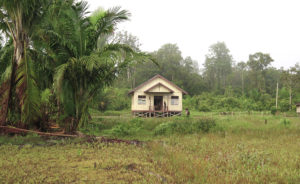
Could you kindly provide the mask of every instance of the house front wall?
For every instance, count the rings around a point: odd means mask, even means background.
[[[135,91],[132,96],[131,110],[134,111],[146,111],[153,110],[154,104],[154,96],[162,96],[163,98],[163,103],[165,102],[167,106],[169,111],[182,111],[182,92],[178,89],[172,85],[165,81],[160,78],[158,78],[143,86]],[[138,96],[141,96],[139,95],[146,96],[146,104],[138,104]],[[176,105],[172,105],[171,102],[171,96],[178,96],[178,104]],[[154,86],[158,84],[159,82],[165,86],[160,85],[150,90],[150,93],[143,92]],[[170,91],[170,90],[174,91],[171,93],[166,93]],[[163,87],[166,86],[167,88]]]
[[[300,106],[297,106],[297,113],[300,113]]]

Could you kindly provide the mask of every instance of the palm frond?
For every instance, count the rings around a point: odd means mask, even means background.
[[[55,89],[59,92],[61,92],[63,82],[65,73],[69,65],[70,64],[66,63],[64,64],[63,64],[59,66],[55,69],[54,81],[54,85]]]
[[[40,96],[39,98],[40,93],[38,88],[37,85],[31,59],[25,57],[25,60],[23,60],[17,69],[16,74],[16,93],[19,99],[19,104],[21,108],[21,121],[26,125],[30,125],[36,121],[41,116],[40,111]]]
[[[105,11],[101,9],[96,10],[89,18],[91,25],[88,36],[89,36],[88,42],[88,48],[94,48],[97,46],[97,42],[99,38],[104,37],[104,38],[113,33],[116,28],[117,24],[123,21],[129,20],[130,14],[129,12],[125,10],[121,10],[121,8],[119,7],[115,7],[113,8]]]
[[[8,72],[12,69],[10,67],[9,71],[8,68],[11,64],[13,53],[14,47],[13,49],[13,44],[10,42],[9,42],[1,49],[0,54],[0,85],[2,80],[2,82],[7,79],[10,72]],[[6,78],[5,76],[6,74]]]
[[[6,81],[11,79],[10,78],[10,77],[12,73],[12,65],[8,65],[10,66],[7,66],[5,70],[0,77],[0,85]]]

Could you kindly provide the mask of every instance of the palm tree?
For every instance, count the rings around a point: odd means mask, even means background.
[[[31,122],[39,116],[38,88],[34,79],[34,72],[32,68],[32,61],[30,55],[29,49],[31,46],[31,35],[35,32],[36,26],[44,11],[45,1],[41,0],[2,0],[0,3],[0,28],[12,41],[14,48],[10,65],[10,71],[6,72],[11,74],[2,82],[0,91],[3,93],[0,103],[1,108],[0,115],[0,125],[7,121],[7,117],[9,110],[9,106],[17,105],[19,107],[17,111],[21,111],[21,123],[23,124]]]
[[[0,124],[7,121],[8,114],[12,114],[21,115],[21,121],[24,126],[40,120],[40,93],[38,87],[43,90],[54,86],[58,101],[57,103],[60,114],[60,118],[64,123],[67,131],[73,131],[87,122],[88,112],[88,104],[96,93],[106,85],[110,84],[121,69],[125,67],[134,60],[144,60],[148,57],[142,53],[136,53],[129,47],[125,45],[117,43],[109,43],[110,36],[114,31],[119,22],[127,20],[130,15],[128,12],[117,7],[107,10],[100,9],[89,16],[87,10],[87,3],[83,1],[67,0],[52,1],[46,4],[46,2],[30,0],[28,1],[7,0],[0,2],[0,28],[12,41],[13,49],[11,62],[2,78],[2,83],[0,90],[2,97],[0,101],[1,112],[0,117]],[[37,80],[36,74],[40,80]]]
[[[84,2],[77,3],[72,3],[70,12],[64,11],[66,15],[61,15],[65,20],[67,27],[59,34],[54,34],[60,42],[57,42],[55,49],[59,48],[64,50],[63,53],[66,53],[65,62],[56,68],[54,79],[54,86],[59,100],[62,104],[64,113],[61,118],[66,131],[70,132],[75,131],[78,127],[83,126],[88,122],[89,113],[88,112],[88,106],[95,94],[105,86],[111,84],[117,73],[134,60],[144,60],[148,57],[142,53],[136,53],[129,46],[117,43],[108,43],[109,37],[114,31],[119,22],[127,20],[130,15],[128,12],[117,7],[107,10],[100,9],[91,14],[91,16],[87,16],[87,4]],[[69,20],[73,23],[68,25]],[[65,32],[66,28],[69,32]],[[58,26],[56,30],[60,28]]]

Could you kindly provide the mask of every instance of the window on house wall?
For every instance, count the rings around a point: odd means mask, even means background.
[[[171,96],[171,105],[179,105],[179,96]]]
[[[146,103],[146,96],[142,95],[138,95],[138,104],[141,105],[145,105]]]

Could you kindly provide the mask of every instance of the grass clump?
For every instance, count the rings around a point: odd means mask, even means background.
[[[178,133],[179,134],[188,134],[200,132],[209,132],[210,129],[216,126],[216,123],[214,119],[210,118],[201,118],[193,120],[194,119],[185,118],[183,119],[176,119],[173,121],[168,122],[160,124],[154,129],[154,134],[157,135],[169,135]]]

